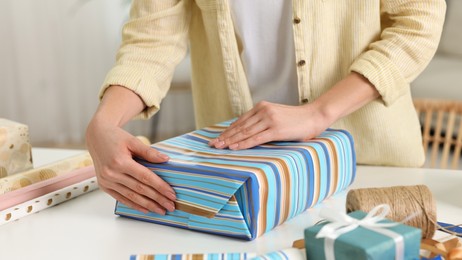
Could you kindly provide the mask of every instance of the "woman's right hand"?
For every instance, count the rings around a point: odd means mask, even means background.
[[[174,202],[176,199],[175,191],[164,181],[152,171],[135,161],[132,157],[138,157],[153,163],[162,163],[168,161],[168,156],[157,151],[149,146],[144,144],[138,139],[121,128],[117,122],[125,121],[127,120],[114,120],[117,116],[118,112],[123,112],[118,107],[114,107],[110,104],[120,104],[120,97],[126,102],[131,100],[123,93],[130,90],[111,87],[106,92],[101,104],[87,128],[86,137],[87,147],[92,157],[99,186],[103,190],[122,203],[132,208],[146,213],[149,211],[160,214],[164,214],[175,209]]]

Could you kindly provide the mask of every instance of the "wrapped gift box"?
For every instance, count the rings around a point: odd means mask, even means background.
[[[355,176],[355,157],[353,141],[349,133],[342,130],[327,130],[318,137],[308,142],[273,142],[250,149],[238,151],[226,149],[221,150],[209,147],[208,142],[228,127],[231,121],[199,130],[155,144],[152,146],[172,158],[166,163],[154,164],[144,161],[139,162],[146,166],[171,185],[177,194],[176,210],[168,213],[164,216],[153,213],[146,214],[129,208],[121,203],[116,204],[115,214],[136,219],[188,229],[251,240],[261,235],[336,193],[345,189],[351,184]]]
[[[396,243],[393,237],[384,234],[389,232],[381,233],[361,226],[341,235],[334,240],[333,247],[333,251],[336,259],[349,259],[362,260],[381,259],[385,260],[392,259],[419,259],[419,254],[421,238],[421,230],[413,227],[402,224],[398,224],[395,226],[387,227],[386,230],[391,231],[399,240],[405,243],[402,247]],[[326,259],[325,248],[325,243],[327,238],[315,238],[318,233],[328,222],[313,226],[305,230],[305,244],[307,259],[313,260]],[[347,214],[351,217],[358,219],[364,218],[367,214],[361,211],[357,211]],[[403,257],[397,257],[397,247],[402,249],[401,254]],[[380,223],[394,223],[385,219]]]
[[[22,171],[32,168],[32,162],[31,147],[29,139],[28,128],[26,125],[0,118],[0,178]]]

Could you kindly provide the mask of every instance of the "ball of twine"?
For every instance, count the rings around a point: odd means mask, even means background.
[[[382,188],[367,188],[350,190],[347,196],[346,208],[348,213],[353,211],[360,210],[368,213],[374,207],[381,204],[388,204],[392,211],[385,217],[388,219],[397,222],[401,222],[409,216],[416,214],[414,218],[407,220],[404,224],[422,229],[422,238],[432,238],[435,232],[437,223],[436,219],[436,205],[430,190],[424,185],[417,185],[413,186],[398,186]]]

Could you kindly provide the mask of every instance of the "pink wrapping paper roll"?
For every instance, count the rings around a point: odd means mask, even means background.
[[[94,166],[87,166],[87,167],[75,170],[63,175],[58,176],[44,181],[39,182],[17,190],[0,195],[0,211],[1,211],[28,201],[56,191],[94,177],[95,175]]]
[[[8,223],[26,216],[56,205],[92,191],[98,188],[96,177],[91,177],[79,182],[70,185],[58,190],[55,190],[44,195],[27,201],[11,207],[4,209],[0,211],[0,225]],[[26,195],[17,201],[20,201],[30,195]],[[10,200],[10,204],[14,201]],[[35,193],[39,194],[40,192]]]
[[[93,165],[93,163],[89,153],[87,152],[74,156],[55,162],[33,169],[15,174],[4,178],[0,178],[0,195],[16,190],[21,189],[30,185],[50,179],[55,178],[59,176],[64,175],[74,170],[82,168]]]

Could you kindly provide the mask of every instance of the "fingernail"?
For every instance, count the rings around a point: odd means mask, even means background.
[[[175,209],[175,207],[173,203],[165,203],[164,207],[170,212],[173,212]]]
[[[225,142],[224,141],[220,141],[214,146],[217,148],[222,148],[225,144]]]
[[[209,141],[208,145],[211,146],[212,146],[216,143],[217,139],[213,139]]]
[[[229,149],[234,150],[238,148],[239,144],[237,143],[231,145],[230,144]]]
[[[160,153],[159,156],[161,159],[165,160],[169,160],[170,159],[169,156],[168,156],[165,154]]]

